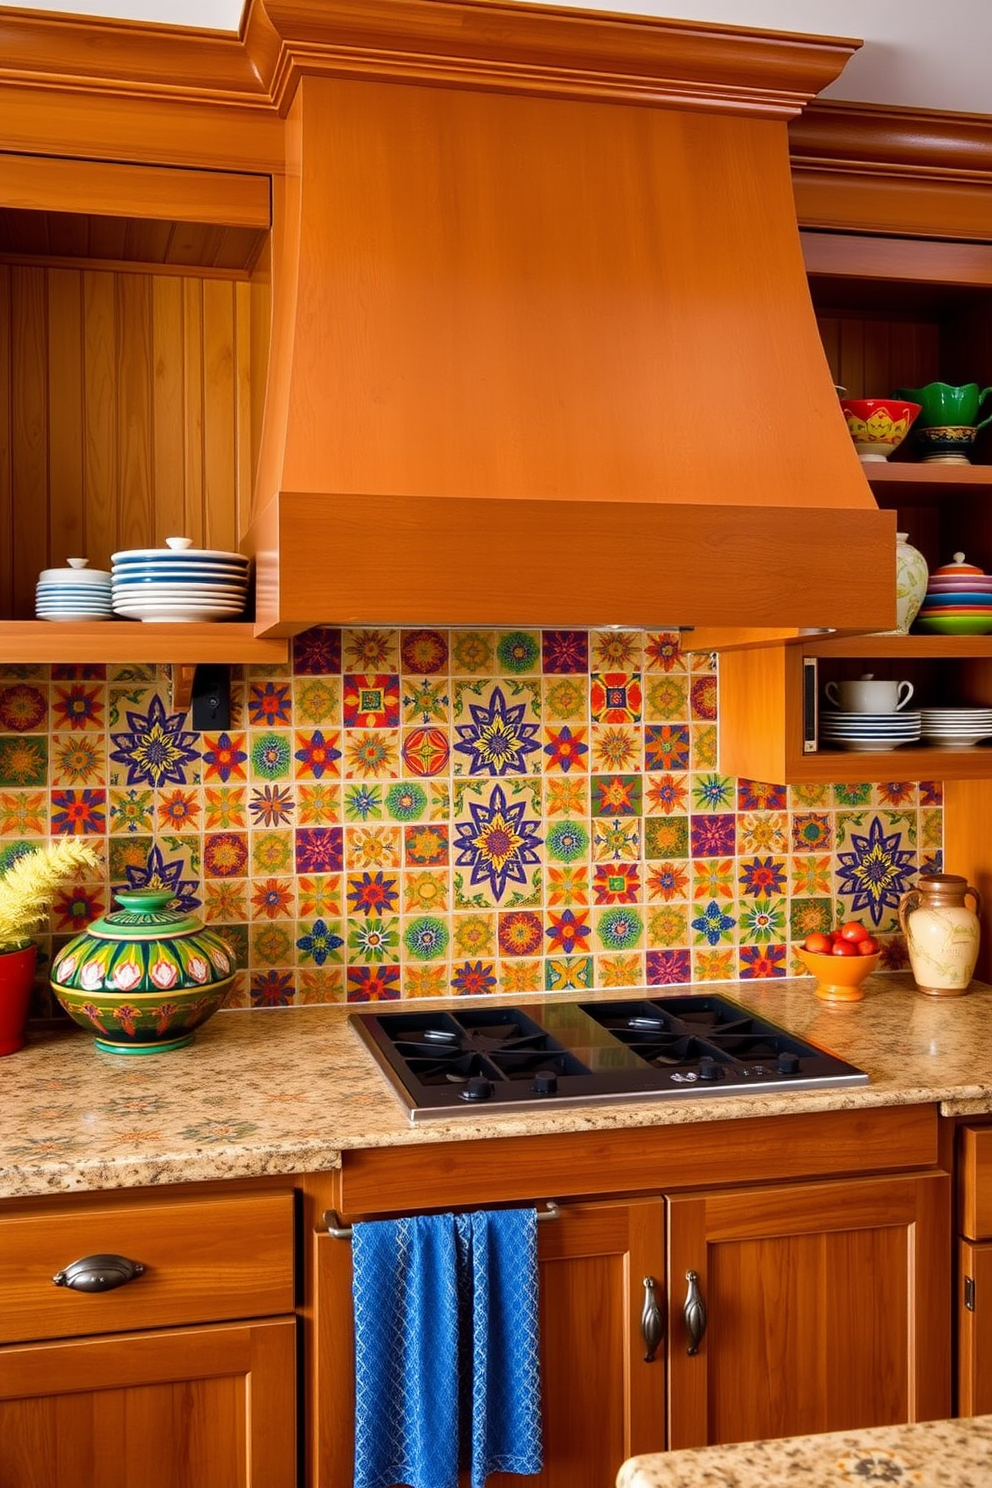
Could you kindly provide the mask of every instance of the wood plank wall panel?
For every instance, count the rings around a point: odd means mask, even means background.
[[[188,535],[196,544],[233,549],[250,510],[254,450],[251,357],[256,302],[245,280],[45,265],[0,264],[0,616],[31,618],[38,571],[81,553],[96,567],[106,567],[119,548],[162,544],[167,536]]]
[[[849,397],[889,397],[897,386],[920,386],[939,377],[940,361],[940,336],[937,322],[924,319],[896,320],[827,310],[818,312],[817,319],[828,362],[836,382],[845,387]]]

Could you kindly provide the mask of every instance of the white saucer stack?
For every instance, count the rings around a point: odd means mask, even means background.
[[[820,715],[819,736],[821,744],[853,751],[886,752],[904,744],[919,742],[921,735],[921,710],[906,710],[881,714],[824,710]]]
[[[88,569],[88,558],[73,558],[66,559],[67,567],[47,569],[40,572],[36,587],[36,617],[43,620],[61,622],[100,621],[113,619],[111,574],[104,570]]]
[[[924,742],[943,748],[974,748],[979,742],[992,736],[992,708],[975,707],[922,708],[922,734]]]
[[[149,621],[196,622],[234,620],[243,615],[248,590],[249,560],[239,553],[220,550],[195,549],[190,538],[168,538],[165,547],[122,551],[112,555],[112,580],[113,612],[123,618]]]

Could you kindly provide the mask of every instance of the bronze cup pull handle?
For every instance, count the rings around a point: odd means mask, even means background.
[[[664,1317],[655,1295],[656,1280],[650,1275],[643,1278],[644,1300],[641,1316],[641,1330],[647,1352],[644,1356],[644,1362],[649,1363],[654,1361],[659,1346],[664,1335]]]
[[[144,1272],[144,1265],[117,1254],[94,1254],[76,1260],[55,1274],[52,1281],[56,1286],[67,1287],[76,1291],[93,1293],[110,1291],[129,1282]]]
[[[686,1272],[688,1290],[683,1309],[683,1315],[689,1342],[686,1353],[690,1356],[697,1355],[707,1326],[707,1310],[699,1286],[699,1275],[694,1269]]]

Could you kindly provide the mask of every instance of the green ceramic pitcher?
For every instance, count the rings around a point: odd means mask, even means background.
[[[969,427],[977,430],[992,422],[992,414],[979,422],[979,414],[986,400],[992,393],[992,386],[981,390],[976,382],[955,387],[938,381],[917,389],[896,389],[892,397],[908,399],[919,404],[921,408],[916,427]]]

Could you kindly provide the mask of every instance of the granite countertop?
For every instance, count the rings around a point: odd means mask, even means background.
[[[914,1488],[986,1488],[992,1480],[992,1415],[973,1418],[841,1432],[644,1455],[631,1459],[620,1468],[616,1488],[791,1488],[800,1481],[805,1488],[866,1488],[870,1484],[903,1485]]]
[[[815,999],[812,978],[719,984],[694,990],[727,995],[867,1070],[869,1085],[829,1090],[588,1106],[521,1114],[474,1114],[455,1120],[410,1126],[403,1108],[347,1020],[354,1006],[222,1011],[202,1028],[192,1046],[160,1056],[117,1056],[98,1052],[88,1034],[75,1028],[31,1034],[25,1048],[0,1061],[0,1198],[332,1169],[345,1149],[553,1132],[603,1130],[862,1107],[938,1103],[945,1115],[992,1113],[992,988],[978,985],[965,997],[938,1000],[918,993],[908,973],[869,977],[863,1002],[833,1006]],[[486,999],[486,1005],[535,1003],[534,996]],[[583,997],[613,999],[625,995],[617,990]],[[417,1001],[418,1009],[452,1004]]]

